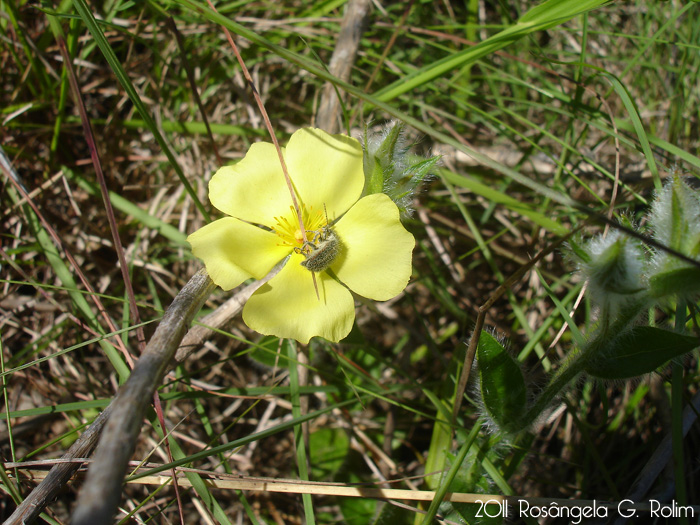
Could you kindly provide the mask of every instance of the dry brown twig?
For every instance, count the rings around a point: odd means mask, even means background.
[[[95,447],[106,422],[112,411],[112,403],[97,417],[89,427],[62,457],[60,462],[54,466],[46,477],[27,497],[4,524],[9,525],[18,525],[35,520],[49,502],[53,500],[61,489],[81,466],[81,462],[68,461],[74,459],[87,458]],[[223,327],[232,319],[239,314],[248,298],[261,286],[271,278],[279,268],[275,268],[266,278],[247,285],[214,311],[201,319],[199,324],[191,328],[184,337],[178,347],[170,369],[185,361],[190,354],[200,348],[216,329]],[[185,306],[174,301],[170,308]],[[117,434],[117,438],[121,440],[123,435]],[[152,396],[144,398],[150,400]]]
[[[123,480],[128,462],[134,451],[145,411],[155,390],[162,380],[192,320],[216,286],[204,270],[199,270],[178,294],[166,313],[128,379],[111,404],[111,413],[105,427],[78,499],[72,522],[77,525],[82,524],[109,523],[119,503]]]
[[[370,4],[369,0],[352,0],[348,4],[336,45],[329,66],[329,72],[336,77],[344,81],[349,81],[352,65],[354,64],[359,42],[366,24]],[[329,133],[335,133],[339,128],[339,119],[341,111],[340,100],[336,92],[337,87],[327,82],[322,91],[318,112],[316,118],[316,125]]]
[[[215,286],[204,270],[199,270],[183,288],[166,311],[162,320],[129,378],[113,401],[65,455],[63,459],[84,457],[90,453],[107,422],[95,463],[88,476],[87,489],[81,497],[94,497],[93,505],[97,503],[105,510],[109,504],[102,499],[109,498],[116,499],[107,516],[99,512],[85,522],[78,516],[74,517],[75,523],[108,523],[112,517],[112,509],[118,504],[125,466],[133,451],[147,404],[144,400],[150,400],[155,389],[161,381],[192,320]],[[36,518],[46,503],[52,499],[60,487],[80,465],[75,463],[60,463],[53,468],[49,477],[36,488],[16,510],[6,523],[11,524],[27,523]],[[116,492],[95,495],[89,491],[92,477],[102,475],[112,476],[117,486]],[[123,463],[119,461],[119,457],[126,457]],[[93,511],[92,506],[88,505],[89,512]]]

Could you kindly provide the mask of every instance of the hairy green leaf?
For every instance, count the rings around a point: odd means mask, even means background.
[[[482,331],[479,341],[477,353],[479,367],[481,396],[488,413],[502,430],[511,431],[516,428],[518,420],[525,411],[527,399],[524,379],[518,363],[513,359],[505,348],[489,333]]]
[[[681,334],[655,327],[645,326],[634,327],[630,332],[616,338],[609,343],[610,348],[602,351],[601,356],[585,367],[585,371],[592,376],[604,379],[625,379],[651,373],[672,359],[680,356],[697,347],[700,343],[696,337]]]

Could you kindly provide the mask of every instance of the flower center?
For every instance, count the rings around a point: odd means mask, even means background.
[[[300,264],[312,272],[320,272],[328,268],[338,256],[341,244],[339,239],[329,224],[325,213],[302,205],[302,219],[306,235],[305,239],[300,230],[294,208],[290,206],[291,215],[275,218],[276,225],[273,229],[281,239],[283,245],[291,246],[295,252],[304,255],[305,260]]]
[[[302,205],[302,220],[306,233],[306,239],[304,239],[299,227],[298,219],[294,208],[290,205],[290,212],[285,216],[274,217],[276,225],[273,228],[275,232],[280,238],[283,245],[302,249],[305,244],[312,241],[317,232],[327,225],[323,212],[319,210],[313,210],[313,208]]]

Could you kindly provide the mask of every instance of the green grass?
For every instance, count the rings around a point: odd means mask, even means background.
[[[417,155],[443,154],[434,178],[416,194],[415,212],[405,223],[416,238],[411,284],[398,299],[383,305],[358,302],[356,327],[341,345],[315,340],[309,345],[306,382],[295,357],[298,348],[254,334],[237,317],[166,378],[160,392],[167,432],[150,412],[133,459],[150,461],[159,473],[177,465],[192,467],[178,504],[173,487],[125,486],[120,506],[143,520],[201,522],[203,512],[219,523],[429,523],[437,513],[449,522],[486,523],[464,504],[405,501],[410,510],[374,499],[213,489],[206,484],[207,473],[376,485],[389,478],[394,488],[604,501],[622,500],[664,437],[673,430],[673,459],[685,478],[677,478],[673,501],[698,505],[697,430],[681,435],[682,411],[699,387],[697,353],[634,383],[581,381],[553,406],[553,415],[527,434],[508,438],[491,432],[471,386],[452,420],[466,349],[481,304],[529,259],[578,227],[588,236],[604,230],[599,218],[612,206],[615,216],[639,220],[669,169],[698,179],[700,36],[696,3],[575,4],[561,0],[527,12],[530,6],[416,1],[400,26],[407,2],[382,2],[383,11],[373,8],[349,82],[337,81],[353,137],[392,118],[406,122]],[[204,3],[188,0],[100,3],[75,0],[38,6],[20,2],[0,2],[0,31],[2,148],[33,205],[29,205],[3,168],[0,321],[4,414],[13,434],[1,443],[6,462],[58,458],[113,396],[131,369],[123,353],[139,354],[138,328],[150,336],[172,298],[199,268],[184,238],[219,213],[208,204],[207,182],[218,166],[216,151],[227,164],[242,157],[252,142],[266,139],[265,128],[221,27],[233,31],[282,144],[294,130],[312,123],[338,33],[345,2],[222,2],[213,13]],[[588,338],[595,326],[595,312],[585,298],[575,307],[581,282],[559,249],[514,283],[486,312],[486,324],[522,362],[529,383],[543,386],[545,373],[558,368],[578,337]],[[90,121],[124,250],[139,316],[133,316],[86,139],[57,42],[65,39]],[[34,486],[16,465],[0,482],[9,497],[3,520]],[[68,523],[79,481],[46,507],[44,521]],[[659,326],[684,325],[697,335],[697,304],[686,318],[675,319],[676,305],[648,314]],[[218,290],[201,313],[213,311],[231,295]],[[183,40],[180,48],[166,18],[171,15]],[[643,502],[665,487],[660,476]],[[197,89],[211,134],[193,93]],[[192,69],[196,85],[189,83],[185,63]],[[620,186],[611,202],[616,176]]]

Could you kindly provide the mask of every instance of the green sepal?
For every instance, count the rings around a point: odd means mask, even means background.
[[[679,179],[675,179],[673,184],[670,198],[671,216],[672,221],[671,224],[670,238],[668,240],[669,247],[676,249],[682,249],[682,243],[687,227],[685,219],[686,214],[682,204],[684,200],[679,192],[683,187]]]
[[[482,331],[478,344],[477,355],[479,368],[481,396],[485,407],[491,417],[501,430],[512,432],[520,430],[519,420],[525,412],[527,401],[527,393],[524,378],[519,365],[502,345],[488,332]]]
[[[591,257],[588,251],[581,247],[577,242],[572,239],[568,241],[568,247],[574,256],[582,262],[586,264],[591,263]]]
[[[680,356],[692,350],[700,344],[697,337],[685,335],[655,327],[639,326],[610,341],[607,348],[600,349],[600,357],[595,359],[585,367],[585,371],[590,375],[597,378],[614,380],[631,378],[651,373],[672,359]]]
[[[393,166],[395,161],[394,157],[397,152],[397,145],[404,127],[403,123],[396,122],[394,126],[390,129],[382,143],[377,150],[375,155],[379,158],[384,160],[385,167],[390,170]]]
[[[697,256],[700,248],[700,231],[697,224],[700,207],[697,191],[692,189],[679,177],[674,177],[659,194],[653,206],[653,210],[650,219],[650,224],[654,232],[654,238],[663,245],[693,257]]]
[[[434,156],[417,162],[409,166],[403,173],[403,179],[404,183],[397,189],[392,197],[396,201],[402,199],[415,191],[416,187],[431,175],[431,173],[436,164],[441,160],[441,156]]]
[[[380,159],[376,156],[374,156],[369,159],[371,164],[371,173],[367,176],[366,183],[366,187],[364,195],[369,195],[383,192],[384,181],[385,175],[381,165]]]
[[[397,147],[404,125],[400,122],[392,126],[380,145],[372,155],[365,151],[366,158],[365,162],[370,164],[370,166],[365,165],[365,171],[366,183],[363,195],[368,195],[385,192],[385,183],[392,176],[396,161],[395,156],[397,152]],[[367,145],[367,130],[365,130],[365,145]]]
[[[677,294],[686,296],[700,293],[700,268],[696,267],[683,267],[653,275],[649,279],[649,292],[652,297],[660,298]]]

